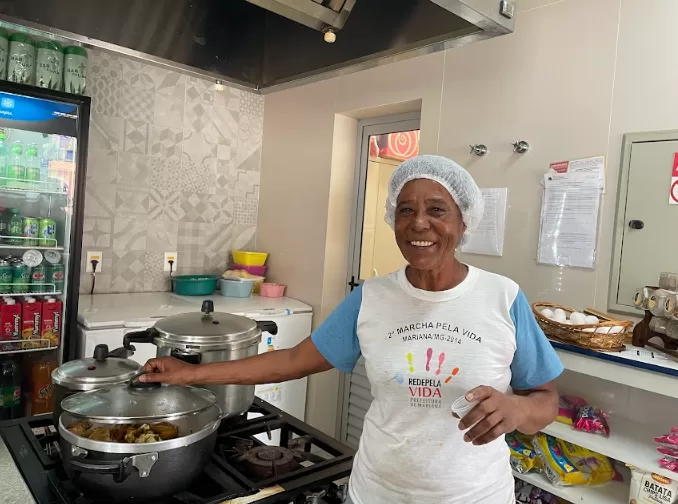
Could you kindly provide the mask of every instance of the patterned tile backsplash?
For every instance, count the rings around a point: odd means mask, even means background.
[[[163,271],[164,252],[176,251],[178,255],[178,273],[220,273],[226,268],[231,249],[253,247],[258,206],[264,101],[262,96],[230,88],[215,92],[213,82],[103,51],[91,50],[89,90],[92,100],[84,227],[82,269],[84,273],[87,250],[101,250],[104,257],[102,273],[97,274],[95,293],[169,290],[167,275]],[[82,273],[80,291],[88,293],[91,287],[91,275]]]

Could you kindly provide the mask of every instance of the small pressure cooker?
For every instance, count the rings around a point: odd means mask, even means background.
[[[108,345],[102,344],[95,347],[93,357],[70,361],[53,370],[51,377],[55,386],[54,395],[53,416],[54,424],[58,425],[59,417],[62,411],[61,402],[67,397],[78,392],[95,390],[126,383],[133,377],[141,371],[141,365],[127,357],[128,351],[122,347],[109,351]]]
[[[134,343],[152,343],[156,345],[158,357],[171,356],[188,363],[199,364],[234,361],[257,355],[263,331],[275,335],[278,329],[273,321],[255,321],[245,317],[224,313],[215,313],[212,300],[204,300],[200,313],[188,313],[166,317],[147,330],[127,333],[124,337],[123,345],[126,350],[135,351]],[[255,391],[254,385],[197,385],[214,392],[225,419],[245,413],[253,403]]]

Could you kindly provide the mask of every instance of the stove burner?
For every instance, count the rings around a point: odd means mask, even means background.
[[[219,428],[215,448],[210,462],[197,480],[184,491],[152,504],[220,504],[242,498],[257,504],[279,504],[283,502],[333,504],[344,502],[345,486],[342,482],[350,474],[353,450],[313,429],[299,420],[256,398],[248,415],[222,422]],[[0,436],[16,463],[37,504],[96,504],[80,492],[76,480],[69,480],[60,459],[58,434],[50,416],[45,416],[0,422]],[[271,433],[276,433],[273,442]]]
[[[298,459],[298,455],[292,450],[286,448],[273,446],[260,446],[251,449],[244,454],[240,458],[251,472],[259,478],[268,478],[280,476],[289,472],[295,469],[299,466]]]

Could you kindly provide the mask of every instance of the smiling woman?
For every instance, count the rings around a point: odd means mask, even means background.
[[[451,160],[438,156],[422,155],[403,163],[394,173],[390,182],[388,199],[386,205],[386,220],[394,229],[397,244],[411,268],[408,269],[408,278],[415,287],[433,291],[445,290],[465,278],[467,269],[454,258],[456,248],[465,242],[482,217],[483,209],[482,193],[468,172]]]
[[[239,361],[194,366],[168,358],[151,360],[142,379],[178,383],[258,384],[294,379],[334,367],[350,374],[362,354],[374,399],[364,419],[364,426],[350,481],[350,500],[355,504],[389,504],[409,502],[420,504],[513,504],[516,498],[504,434],[517,430],[532,435],[550,423],[556,416],[558,399],[553,381],[563,370],[562,364],[532,315],[530,305],[515,281],[460,263],[455,257],[455,251],[482,218],[482,195],[469,173],[453,161],[437,156],[419,156],[403,162],[392,174],[386,206],[386,219],[395,230],[396,242],[409,265],[393,273],[372,278],[349,294],[312,335],[294,349],[270,352]],[[452,406],[463,397],[469,407],[461,410]],[[461,411],[462,419],[452,412]]]

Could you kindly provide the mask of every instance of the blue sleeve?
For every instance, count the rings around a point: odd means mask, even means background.
[[[563,366],[557,354],[536,321],[529,304],[523,292],[520,289],[510,309],[510,315],[516,330],[516,351],[511,366],[512,376],[511,387],[516,390],[526,390],[536,388],[557,378],[563,371]]]
[[[346,373],[351,373],[361,355],[357,331],[357,321],[362,299],[362,286],[359,286],[348,295],[343,301],[311,335],[312,342],[325,359],[336,368]]]

